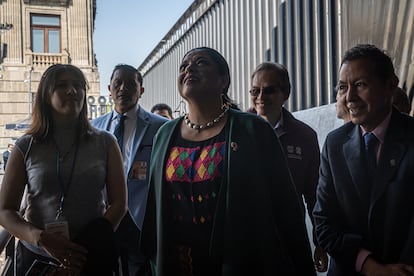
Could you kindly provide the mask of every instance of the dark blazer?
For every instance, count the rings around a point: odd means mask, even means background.
[[[367,170],[361,154],[363,141],[359,126],[349,123],[330,133],[327,138],[322,152],[320,176],[317,192],[317,202],[314,209],[314,216],[319,244],[332,256],[328,275],[360,275],[354,271],[357,254],[361,247],[372,252],[374,258],[381,263],[403,263],[414,265],[414,123],[414,119],[397,111],[393,110],[380,155],[377,172],[373,180],[371,193],[369,189]]]
[[[139,229],[141,229],[144,215],[148,191],[149,175],[149,165],[151,152],[152,150],[153,138],[159,127],[167,121],[165,118],[148,112],[141,107],[139,107],[137,114],[137,119],[134,140],[132,144],[131,156],[134,158],[129,159],[127,175],[128,201],[128,211]],[[105,130],[109,130],[111,122],[115,112],[114,111],[95,119],[91,123],[94,127]],[[136,175],[137,166],[145,163],[148,167],[146,170],[146,175]]]
[[[306,208],[313,224],[313,210],[316,200],[316,191],[319,175],[320,155],[320,151],[316,132],[309,126],[303,122],[297,119],[288,111],[284,108],[282,108],[283,118],[283,125],[281,130],[276,131],[278,137],[285,153],[288,164],[299,198],[303,211],[305,211],[302,195],[306,203]],[[317,244],[315,233],[314,235],[314,243]]]
[[[223,267],[221,275],[315,275],[311,254],[303,217],[280,144],[273,130],[269,124],[257,116],[229,109],[225,131],[227,147],[225,161],[227,175],[220,188],[210,242],[210,256]],[[181,118],[168,123],[161,127],[155,138],[151,162],[150,190],[146,214],[141,239],[143,251],[146,255],[156,259],[156,276],[168,275],[169,262],[172,262],[167,249],[169,244],[167,222],[169,208],[164,203],[165,192],[163,182],[165,171],[165,163],[172,135],[177,132]]]

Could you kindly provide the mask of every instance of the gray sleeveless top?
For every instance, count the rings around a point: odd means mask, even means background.
[[[25,158],[27,177],[27,189],[25,219],[40,229],[44,229],[46,223],[55,221],[57,211],[59,207],[62,190],[61,186],[68,187],[65,196],[63,212],[64,219],[69,222],[69,237],[74,238],[81,228],[94,218],[102,217],[106,209],[105,199],[108,159],[108,146],[116,141],[112,134],[94,128],[89,136],[78,142],[76,158],[73,170],[72,181],[68,183],[70,173],[75,155],[76,145],[72,148],[63,160],[58,160],[57,150],[54,143],[39,143],[33,140],[31,136],[25,135],[16,141],[16,147]],[[26,242],[22,241],[26,247],[38,254],[49,256],[44,250]],[[59,166],[62,181],[59,183],[57,171]]]

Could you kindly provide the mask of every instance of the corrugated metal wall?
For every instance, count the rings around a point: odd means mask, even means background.
[[[414,1],[405,0],[270,0],[199,0],[194,2],[138,69],[144,74],[144,85],[146,92],[141,100],[141,104],[148,109],[155,103],[164,102],[172,106],[173,110],[184,112],[185,104],[181,102],[177,89],[176,79],[178,75],[178,68],[184,54],[193,47],[206,46],[217,49],[228,61],[231,72],[231,84],[229,93],[244,111],[250,106],[250,98],[248,92],[250,84],[250,76],[256,65],[266,60],[278,61],[288,67],[292,84],[292,92],[286,107],[292,111],[302,110],[331,103],[335,100],[334,88],[336,84],[339,62],[344,50],[358,43],[372,43],[387,50],[395,62],[400,79],[401,86],[412,87],[414,75],[413,29],[414,13]]]
[[[399,87],[405,87],[411,95],[411,99],[413,95],[414,73],[414,1],[410,0],[367,0],[361,1],[355,0],[349,1],[343,0],[341,25],[343,40],[343,49],[347,49],[355,44],[369,42],[385,49],[394,61],[396,72],[400,79]]]

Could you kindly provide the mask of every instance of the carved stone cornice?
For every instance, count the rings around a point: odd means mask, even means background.
[[[26,4],[39,5],[52,5],[67,6],[70,4],[71,0],[24,0],[22,1]]]

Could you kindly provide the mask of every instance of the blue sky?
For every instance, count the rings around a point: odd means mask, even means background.
[[[97,0],[97,14],[95,22],[94,41],[94,48],[97,58],[100,75],[101,89],[101,95],[108,96],[107,86],[114,66],[119,63],[126,63],[138,67],[184,12],[191,4],[194,0]]]

